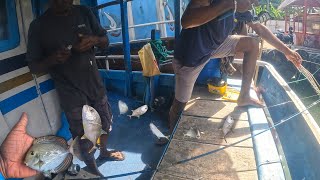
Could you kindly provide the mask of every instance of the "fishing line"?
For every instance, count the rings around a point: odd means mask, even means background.
[[[285,119],[283,119],[278,123],[256,134],[252,135],[251,135],[248,137],[233,143],[225,146],[203,154],[187,159],[181,160],[172,164],[169,166],[161,168],[155,169],[159,171],[160,170],[175,166],[176,165],[183,164],[190,161],[206,156],[216,153],[225,149],[231,147],[247,140],[257,136],[261,134],[271,130],[272,129],[276,129],[274,128],[290,120],[306,111],[316,105],[320,102],[320,99],[318,99],[318,100],[314,102],[305,109],[300,112],[296,113]]]
[[[278,106],[290,103],[290,102],[294,102],[292,101],[287,101],[285,102],[273,105],[266,107],[267,108],[277,107]],[[307,99],[318,96],[320,95],[316,94],[315,95],[309,96],[302,98],[298,98],[301,100]]]
[[[320,63],[318,63],[306,60],[302,60],[303,62],[307,62],[313,64],[320,65]]]
[[[301,79],[294,81],[288,82],[287,84],[295,83],[298,82],[303,81],[308,79],[306,78],[302,79]],[[316,70],[312,75],[315,75],[320,69],[320,68]],[[299,78],[301,74],[302,73],[299,73]]]
[[[307,69],[302,66],[301,66],[299,67],[298,68],[298,69],[308,80],[313,88],[316,92],[318,94],[320,94],[320,86],[316,79],[314,77]]]

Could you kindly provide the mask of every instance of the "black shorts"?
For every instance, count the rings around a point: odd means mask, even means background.
[[[111,108],[106,95],[102,99],[96,102],[91,102],[87,104],[91,106],[99,113],[101,119],[102,129],[107,132],[110,132],[112,128],[111,126],[112,124],[112,117],[113,119]],[[77,107],[71,110],[72,111],[65,112],[67,118],[69,123],[70,129],[73,139],[78,136],[81,137],[84,135],[84,131],[82,121],[82,108],[84,107],[80,106],[82,107]]]

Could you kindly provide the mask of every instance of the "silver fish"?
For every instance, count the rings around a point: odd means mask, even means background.
[[[120,115],[127,113],[128,109],[128,108],[127,104],[120,100],[119,99],[118,104]]]
[[[27,166],[38,171],[42,172],[46,177],[51,178],[51,173],[59,173],[67,170],[71,164],[74,156],[70,153],[67,142],[62,138],[54,136],[44,136],[34,140],[33,144],[27,153],[24,161]]]
[[[150,128],[152,132],[158,139],[158,142],[157,140],[156,144],[161,145],[166,144],[169,140],[169,138],[162,133],[153,123],[150,123]]]
[[[195,129],[191,127],[187,132],[187,133],[184,134],[184,136],[188,136],[188,137],[200,139],[201,135],[199,134],[201,134],[199,130],[200,129]]]
[[[148,106],[146,105],[144,105],[134,110],[132,110],[132,115],[128,115],[130,118],[131,120],[131,117],[136,117],[140,118],[141,115],[145,114],[148,110]]]
[[[97,145],[97,140],[101,135],[102,134],[106,134],[108,133],[103,130],[102,131],[101,119],[97,111],[92,107],[88,105],[84,105],[82,111],[82,116],[84,132],[84,136],[80,139],[88,139],[92,142],[94,146],[92,148],[89,152],[90,153],[95,149],[97,149],[96,143]]]
[[[232,131],[232,129],[234,126],[235,121],[232,116],[228,115],[224,122],[223,127],[222,125],[222,130],[224,137],[225,141],[227,142],[225,137],[226,137],[227,134],[231,131]]]

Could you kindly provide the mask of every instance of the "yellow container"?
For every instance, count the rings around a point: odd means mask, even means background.
[[[226,92],[227,87],[227,83],[226,82],[224,86],[220,86],[220,87],[212,85],[213,84],[208,83],[207,86],[208,84],[208,91],[211,93],[215,94],[224,95]]]

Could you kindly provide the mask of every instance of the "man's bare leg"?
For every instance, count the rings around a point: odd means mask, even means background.
[[[259,100],[254,99],[250,97],[250,88],[256,65],[256,63],[259,51],[259,41],[251,37],[246,36],[242,37],[241,37],[236,47],[236,52],[243,52],[244,54],[243,63],[242,84],[239,98],[238,99],[238,106],[247,106],[251,105],[256,106],[261,108],[262,104]]]

